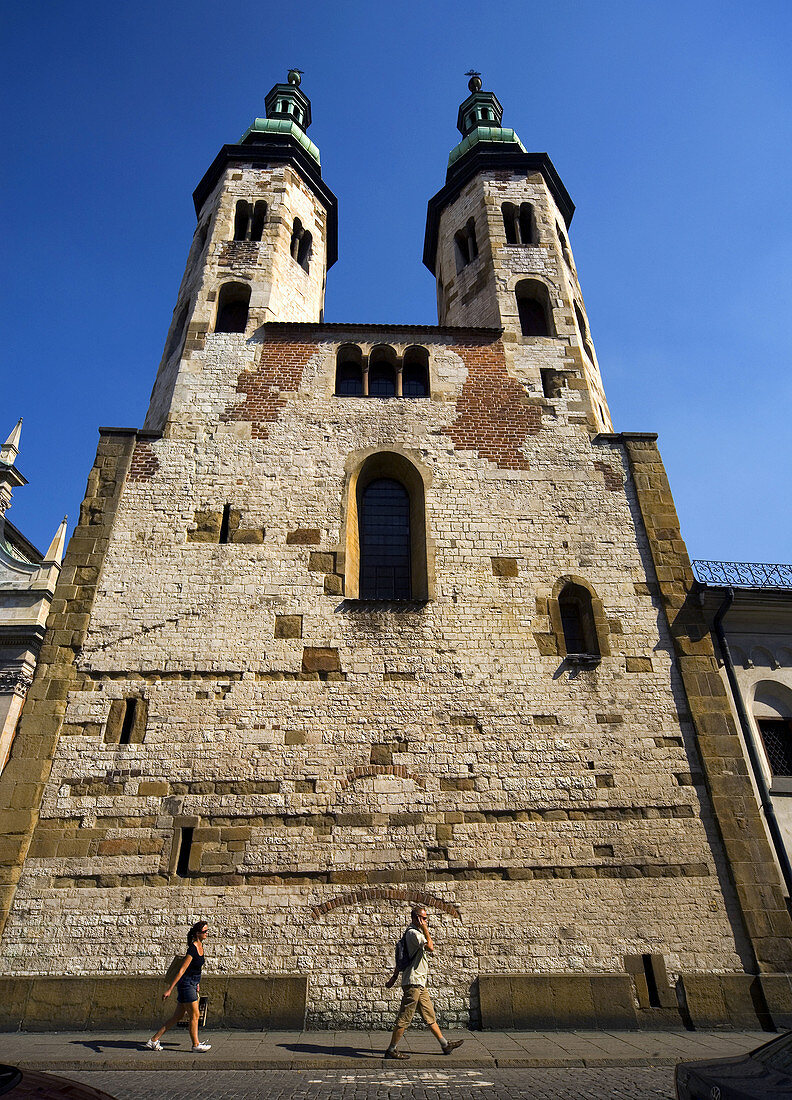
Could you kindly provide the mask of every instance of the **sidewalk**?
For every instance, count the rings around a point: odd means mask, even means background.
[[[741,1054],[775,1037],[763,1031],[730,1032],[684,1031],[543,1032],[449,1031],[446,1037],[466,1040],[462,1047],[446,1058],[429,1032],[411,1028],[400,1047],[411,1054],[410,1062],[381,1061],[390,1033],[361,1031],[252,1032],[203,1029],[200,1037],[212,1047],[209,1053],[192,1055],[187,1031],[179,1028],[165,1034],[162,1052],[147,1051],[143,1046],[148,1034],[141,1032],[57,1032],[0,1033],[0,1062],[29,1069],[57,1071],[124,1070],[160,1070],[357,1069],[385,1067],[528,1068],[676,1065],[677,1061],[727,1057]]]

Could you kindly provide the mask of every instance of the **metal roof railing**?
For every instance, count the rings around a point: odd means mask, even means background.
[[[792,590],[792,564],[771,564],[696,560],[691,563],[696,580],[703,585],[722,587],[774,589],[785,589]]]

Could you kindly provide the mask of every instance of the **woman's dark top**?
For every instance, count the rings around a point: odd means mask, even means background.
[[[204,955],[200,954],[195,943],[189,945],[186,953],[190,958],[190,963],[182,978],[192,979],[196,980],[200,978],[201,972],[205,959]]]

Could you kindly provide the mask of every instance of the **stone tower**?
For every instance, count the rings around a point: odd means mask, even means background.
[[[193,920],[208,919],[216,934],[204,984],[215,1019],[231,1025],[391,1025],[395,1006],[379,994],[410,905],[427,905],[438,948],[432,984],[443,1021],[519,1027],[679,1026],[681,1003],[692,1022],[792,1023],[788,998],[792,927],[704,620],[688,598],[692,575],[654,435],[612,433],[568,240],[572,205],[547,156],[528,153],[501,123],[500,103],[473,78],[444,188],[430,201],[424,258],[438,277],[440,326],[325,321],[321,315],[324,273],[335,257],[335,206],[306,135],[310,109],[295,75],[267,96],[267,112],[238,145],[225,147],[195,193],[199,225],[144,430],[103,428],[77,528],[66,553],[37,672],[0,790],[0,1018],[9,1026],[146,1022],[155,1014],[161,975]],[[141,949],[133,960],[117,949],[130,926]]]
[[[244,347],[246,334],[271,321],[319,322],[323,319],[326,273],[337,257],[337,200],[322,181],[319,150],[306,134],[311,122],[311,102],[300,89],[301,73],[291,69],[287,83],[276,84],[265,98],[266,118],[256,118],[236,145],[224,145],[193,194],[198,221],[144,427],[158,430],[165,426],[173,393],[190,352],[203,346],[207,333],[226,333],[225,350],[231,353]]]
[[[555,397],[561,387],[576,388],[591,427],[604,431],[613,430],[568,235],[574,206],[547,153],[527,153],[513,129],[501,127],[503,108],[494,93],[483,91],[480,77],[473,73],[469,82],[470,95],[459,107],[457,125],[463,140],[450,152],[446,185],[429,203],[423,261],[436,277],[439,324],[453,326],[478,325],[502,327],[508,350],[548,396]]]

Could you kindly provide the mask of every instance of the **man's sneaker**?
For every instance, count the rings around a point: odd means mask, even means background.
[[[464,1039],[458,1040],[446,1043],[443,1049],[443,1053],[447,1055],[451,1054],[454,1050],[458,1048],[463,1044]]]
[[[149,1039],[145,1045],[145,1049],[151,1050],[162,1051],[163,1048],[159,1040]]]
[[[396,1049],[392,1049],[388,1048],[382,1057],[385,1059],[407,1060],[411,1057],[408,1053],[400,1051]]]
[[[192,1052],[205,1052],[211,1049],[211,1045],[204,1043],[200,1043],[192,1047]]]

